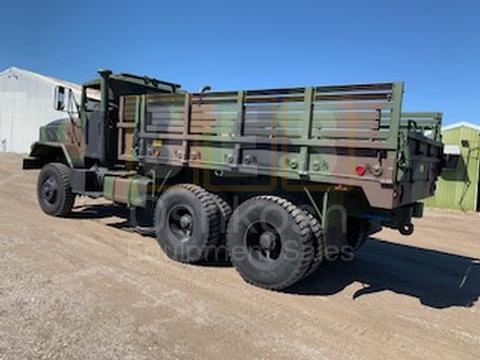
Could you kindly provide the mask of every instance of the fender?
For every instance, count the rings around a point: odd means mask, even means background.
[[[39,141],[32,144],[31,149],[29,156],[23,160],[23,164],[22,168],[26,170],[29,169],[40,169],[47,163],[56,161],[65,163],[67,165],[71,168],[73,168],[73,163],[71,158],[69,154],[66,149],[65,145],[61,143]]]

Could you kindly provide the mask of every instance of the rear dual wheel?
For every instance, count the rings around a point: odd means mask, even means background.
[[[186,263],[197,263],[207,259],[212,252],[223,245],[221,223],[228,222],[227,235],[227,245],[232,263],[243,278],[254,285],[275,290],[285,289],[314,272],[318,267],[323,255],[322,231],[319,222],[310,214],[286,200],[276,196],[259,196],[243,202],[232,215],[230,206],[220,198],[193,184],[184,184],[171,187],[158,199],[155,215],[157,240],[167,255],[174,260]]]
[[[227,233],[227,242],[232,262],[239,274],[248,282],[261,287],[276,290],[285,289],[303,278],[308,274],[315,256],[314,237],[307,214],[289,201],[279,197],[266,195],[256,197],[242,203],[235,211],[230,220]]]

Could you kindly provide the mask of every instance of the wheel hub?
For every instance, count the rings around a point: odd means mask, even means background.
[[[194,225],[194,218],[192,212],[188,207],[181,205],[177,205],[169,212],[168,217],[168,223],[169,229],[174,238],[175,238],[180,242],[187,242],[191,239],[193,231]]]
[[[192,225],[193,221],[192,215],[186,214],[180,218],[180,227],[185,230],[186,229],[190,229]]]
[[[266,231],[261,234],[259,239],[259,243],[262,249],[262,250],[269,251],[273,250],[275,246],[276,241],[276,237],[275,234],[269,231]]]
[[[42,194],[46,200],[50,203],[52,203],[55,201],[57,193],[57,185],[54,178],[50,177],[44,181],[44,182],[42,186]]]
[[[265,222],[258,221],[251,224],[245,233],[244,239],[247,249],[254,260],[259,263],[267,264],[277,260],[280,256],[282,245],[281,237],[280,235],[273,225]]]

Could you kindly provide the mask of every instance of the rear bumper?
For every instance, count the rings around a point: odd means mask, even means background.
[[[391,210],[376,209],[368,216],[369,220],[373,223],[379,223],[384,226],[394,229],[400,229],[406,225],[412,224],[412,218],[419,218],[423,217],[423,211],[424,205],[420,202],[416,202],[411,204],[407,205]]]
[[[392,212],[389,220],[382,225],[384,225],[394,229],[400,229],[406,225],[412,224],[412,218],[419,218],[423,217],[423,203],[415,202],[415,203],[401,207],[396,209]]]

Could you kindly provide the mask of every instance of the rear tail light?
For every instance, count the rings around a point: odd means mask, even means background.
[[[365,175],[366,171],[366,167],[361,165],[357,166],[356,165],[355,171],[358,176],[362,176]]]

